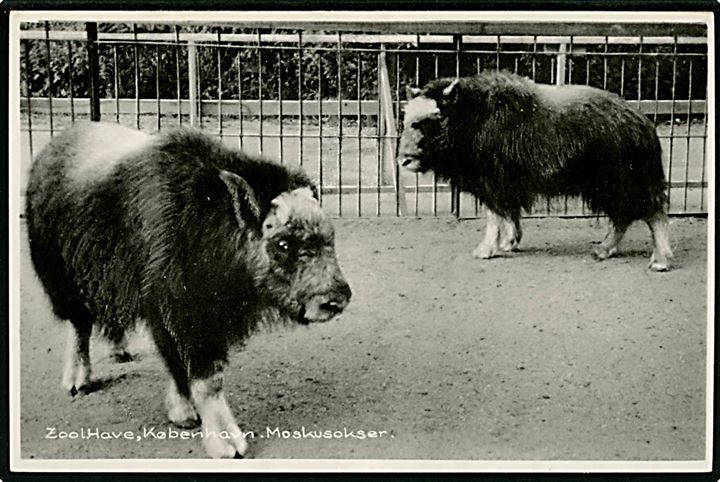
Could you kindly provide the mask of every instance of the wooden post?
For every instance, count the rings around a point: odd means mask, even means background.
[[[193,127],[197,125],[198,115],[198,88],[197,81],[198,77],[197,72],[197,48],[195,43],[189,42],[187,50],[188,52],[188,71],[189,93],[190,115],[190,123]]]
[[[90,82],[89,91],[91,120],[97,122],[101,121],[100,100],[100,96],[99,89],[100,85],[99,76],[99,60],[97,38],[98,40],[97,23],[93,22],[86,23],[88,61]]]
[[[564,43],[559,44],[556,66],[556,73],[555,80],[556,85],[564,85],[565,83],[567,58],[566,54],[568,45]]]
[[[382,113],[382,117],[379,121],[384,128],[383,143],[383,160],[382,164],[384,172],[392,172],[393,184],[396,189],[398,215],[405,215],[407,212],[407,206],[405,198],[405,185],[402,174],[397,164],[396,157],[396,145],[397,131],[394,117],[392,96],[384,44],[381,44],[381,51],[379,57],[379,70],[378,68],[379,80],[380,105]]]

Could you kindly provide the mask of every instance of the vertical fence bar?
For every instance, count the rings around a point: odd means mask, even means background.
[[[403,178],[396,156],[397,150],[399,126],[399,121],[401,113],[400,100],[400,52],[396,51],[394,55],[395,61],[395,116],[393,120],[394,128],[392,142],[393,149],[391,151],[392,164],[395,176],[396,186],[396,215],[403,215],[407,214],[407,208],[405,203],[404,192],[406,187]]]
[[[609,39],[606,34],[604,44],[604,50],[603,63],[604,67],[603,74],[603,90],[607,90],[608,65],[608,57]]]
[[[281,50],[278,53],[278,67],[277,71],[278,79],[278,101],[279,133],[279,153],[280,163],[284,165],[283,126],[283,96],[282,89],[283,85],[282,76],[282,67]]]
[[[223,97],[222,74],[222,55],[221,41],[222,43],[221,34],[221,30],[218,26],[217,33],[217,41],[218,45],[216,48],[217,54],[216,58],[217,62],[217,74],[218,78],[217,81],[218,99],[217,103],[218,129],[218,135],[222,141],[223,135],[223,118],[222,101]]]
[[[668,194],[667,199],[668,207],[668,211],[670,211],[672,190],[672,172],[673,158],[674,136],[675,111],[676,103],[676,88],[677,66],[677,36],[674,37],[672,60],[672,73],[671,96],[670,131],[668,162],[668,175],[667,184]]]
[[[34,158],[33,147],[32,109],[32,104],[31,100],[32,96],[32,90],[30,77],[31,75],[30,52],[31,46],[31,41],[27,40],[23,41],[24,48],[25,80],[25,90],[27,109],[28,131],[29,149],[30,159]]]
[[[655,72],[654,95],[654,102],[653,123],[657,126],[658,113],[659,101],[659,60],[660,59],[656,58],[655,63]]]
[[[117,45],[113,45],[113,63],[114,67],[113,76],[113,84],[115,99],[115,114],[116,122],[120,124],[120,103],[119,80],[119,72],[117,52]]]
[[[74,85],[73,76],[74,66],[73,57],[72,42],[68,40],[67,44],[68,52],[68,80],[69,90],[70,104],[71,120],[73,123],[75,119],[74,98]]]
[[[175,24],[175,42],[174,49],[176,72],[176,83],[177,105],[177,109],[178,125],[182,125],[182,116],[183,118],[182,109],[182,99],[181,80],[180,57],[180,26]]]
[[[456,34],[453,37],[455,64],[455,78],[460,78],[460,67],[462,43],[462,35]],[[454,208],[454,214],[456,218],[459,218],[461,214],[461,208],[460,204],[461,194],[459,187],[453,184],[451,184],[452,207]],[[500,46],[500,35],[497,38],[498,50]],[[499,59],[499,49],[497,53]]]
[[[342,34],[338,31],[337,48],[337,105],[338,127],[337,139],[338,143],[338,155],[337,159],[338,173],[338,215],[342,217],[342,198],[343,194],[342,183],[342,150],[343,140],[342,97]]]
[[[639,42],[638,63],[638,71],[637,69],[638,77],[638,83],[637,102],[637,106],[639,111],[641,105],[642,87],[642,76],[643,42],[643,36],[640,36]]]
[[[239,122],[238,135],[238,144],[241,151],[243,147],[243,143],[244,129],[243,130],[244,123],[243,102],[242,71],[241,72],[242,65],[240,59],[242,50],[238,48],[238,52],[236,58],[237,73],[238,93],[238,118]]]
[[[357,216],[362,217],[362,157],[362,95],[361,82],[363,74],[362,63],[362,55],[359,51],[357,54],[357,75],[356,79],[357,97],[357,142],[358,156],[357,160],[358,164],[357,173],[358,178],[357,185],[358,192],[357,199]]]
[[[156,128],[159,132],[161,129],[161,118],[162,114],[161,110],[160,91],[160,46],[156,44],[155,49],[155,61],[156,65],[155,74],[156,102]]]
[[[683,211],[687,213],[687,201],[688,191],[690,155],[692,111],[692,91],[693,69],[693,60],[691,56],[689,59],[688,86],[688,110],[687,114],[686,145],[684,189]]]
[[[317,56],[318,64],[318,89],[317,93],[318,101],[318,163],[319,185],[320,185],[319,192],[319,202],[322,207],[323,201],[323,190],[324,186],[323,171],[323,110],[322,83],[322,56]]]
[[[101,120],[100,99],[99,60],[97,41],[97,23],[89,21],[86,26],[88,65],[88,71],[90,83],[88,95],[90,99],[91,120],[96,122]]]
[[[433,205],[433,215],[437,217],[438,211],[438,183],[436,174],[433,169],[432,175],[433,189],[432,197]],[[437,54],[434,54],[434,78],[438,78],[439,74],[439,58]]]
[[[707,114],[708,110],[707,105],[709,98],[707,88],[705,90],[705,101],[703,104],[703,132],[701,157],[702,161],[701,172],[700,195],[700,211],[704,210],[704,206],[705,180],[706,158],[706,150],[708,138],[707,139],[708,129],[708,123]]]
[[[263,71],[262,48],[262,41],[261,32],[258,28],[257,32],[258,52],[258,90],[259,112],[259,150],[260,154],[263,154],[264,141],[263,130],[264,117],[263,92]]]
[[[204,119],[204,115],[202,99],[202,83],[203,79],[202,70],[202,62],[198,68],[196,68],[196,73],[195,82],[197,86],[196,92],[197,98],[196,104],[197,106],[197,120],[199,124],[200,128],[203,128]],[[202,43],[196,47],[194,54],[196,58],[196,67],[198,66],[197,62],[201,59],[201,53],[203,49]]]
[[[197,48],[194,42],[190,41],[187,45],[188,75],[189,102],[190,112],[190,126],[197,126],[198,120],[198,84],[197,61]]]
[[[303,48],[302,31],[298,31],[298,91],[299,113],[299,164],[302,168],[304,161],[304,122],[303,84],[304,80],[303,71]]]
[[[415,172],[414,176],[415,182],[415,216],[417,217],[419,214],[419,199],[420,195],[419,188],[419,174]],[[419,74],[420,64],[420,60],[419,55],[417,52],[415,55],[415,68],[414,85],[419,87],[420,83]],[[420,36],[418,33],[416,40],[416,45],[419,49],[420,41]]]
[[[561,45],[566,48],[567,53],[563,64],[567,63],[567,84],[572,84],[573,64],[573,43],[574,39],[571,34],[569,45],[563,44]],[[568,215],[568,200],[569,196],[566,194],[562,197],[564,197],[564,215]],[[560,55],[558,58],[558,63],[560,63]]]
[[[384,127],[384,106],[382,100],[382,72],[381,65],[384,60],[382,43],[378,52],[376,61],[377,65],[377,90],[376,95],[378,112],[376,124],[377,154],[377,169],[376,216],[380,216],[381,212],[381,187],[383,180],[383,164],[382,160]]]
[[[54,77],[51,62],[51,51],[49,34],[50,30],[50,24],[47,20],[44,24],[45,32],[46,62],[48,89],[48,108],[49,116],[50,136],[54,137],[54,126],[53,103],[53,85]]]
[[[136,126],[139,130],[141,126],[140,119],[140,76],[139,59],[137,29],[137,24],[133,24],[133,43],[135,90],[135,108]]]

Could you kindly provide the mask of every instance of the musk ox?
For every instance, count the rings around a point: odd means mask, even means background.
[[[223,372],[230,344],[241,341],[266,319],[295,321],[303,324],[326,321],[346,308],[352,293],[335,258],[333,227],[320,208],[312,182],[302,173],[228,148],[199,131],[185,128],[149,135],[112,124],[81,123],[56,136],[34,161],[27,192],[26,218],[33,265],[48,294],[57,318],[69,320],[70,333],[62,384],[73,396],[88,385],[90,376],[89,339],[94,325],[115,346],[118,359],[128,359],[124,346],[125,332],[139,319],[144,319],[172,378],[165,402],[169,419],[180,427],[193,427],[200,418],[206,452],[213,457],[241,457],[247,447],[223,393]]]
[[[649,226],[655,243],[649,267],[656,271],[669,270],[670,248],[664,174],[661,157],[661,149],[653,123],[615,94],[587,86],[572,85],[560,86],[538,84],[527,78],[507,72],[486,71],[472,77],[436,79],[422,88],[409,88],[399,148],[398,163],[413,172],[434,171],[438,177],[451,181],[462,190],[472,194],[485,205],[488,216],[485,236],[472,254],[479,258],[491,258],[500,252],[516,249],[521,239],[520,216],[522,209],[530,209],[537,196],[580,195],[593,212],[607,214],[610,228],[605,239],[594,252],[600,261],[614,255],[627,228],[634,220],[644,220]]]

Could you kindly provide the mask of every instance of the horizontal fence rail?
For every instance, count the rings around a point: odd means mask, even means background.
[[[476,74],[484,69],[510,70],[543,83],[590,85],[615,92],[655,122],[663,150],[671,214],[705,214],[707,207],[707,33],[704,26],[688,24],[613,24],[387,23],[277,23],[226,25],[53,24],[46,22],[22,25],[21,41],[23,170],[25,176],[33,156],[59,130],[79,119],[113,121],[151,132],[177,125],[194,125],[218,136],[225,143],[282,163],[301,166],[319,184],[323,209],[336,216],[437,215],[478,216],[482,211],[474,199],[429,174],[415,175],[399,169],[394,159],[405,99],[405,85],[421,85],[434,78]],[[539,200],[528,216],[590,216],[582,202],[572,198]]]

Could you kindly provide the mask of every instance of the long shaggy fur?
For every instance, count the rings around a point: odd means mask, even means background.
[[[538,195],[553,196],[564,194],[582,196],[592,211],[606,214],[615,222],[622,223],[646,218],[664,210],[666,198],[660,146],[653,124],[619,97],[611,93],[587,86],[552,86],[537,84],[526,78],[506,72],[486,71],[475,77],[462,78],[445,93],[454,79],[440,79],[429,83],[422,91],[424,96],[435,100],[442,114],[442,121],[435,126],[425,126],[422,163],[423,170],[433,169],[437,175],[456,183],[461,189],[474,194],[493,211],[505,217],[516,215],[523,209],[529,209]],[[417,148],[401,141],[401,153]]]
[[[154,330],[166,330],[177,343],[183,364],[198,363],[218,353],[223,358],[228,344],[249,335],[265,307],[277,306],[288,290],[268,282],[268,262],[259,251],[260,222],[271,208],[271,201],[281,193],[304,186],[314,188],[305,174],[225,148],[221,143],[196,130],[179,129],[136,140],[142,148],[122,153],[121,160],[100,157],[95,164],[89,164],[99,142],[116,143],[134,132],[116,126],[86,123],[75,126],[56,138],[38,157],[31,172],[27,195],[26,217],[33,263],[59,318],[72,320],[74,324],[97,324],[110,340],[118,341],[138,317],[155,324]],[[254,191],[258,207],[240,195],[240,215],[244,214],[247,224],[239,227],[227,187],[217,173],[225,169],[242,177]]]

